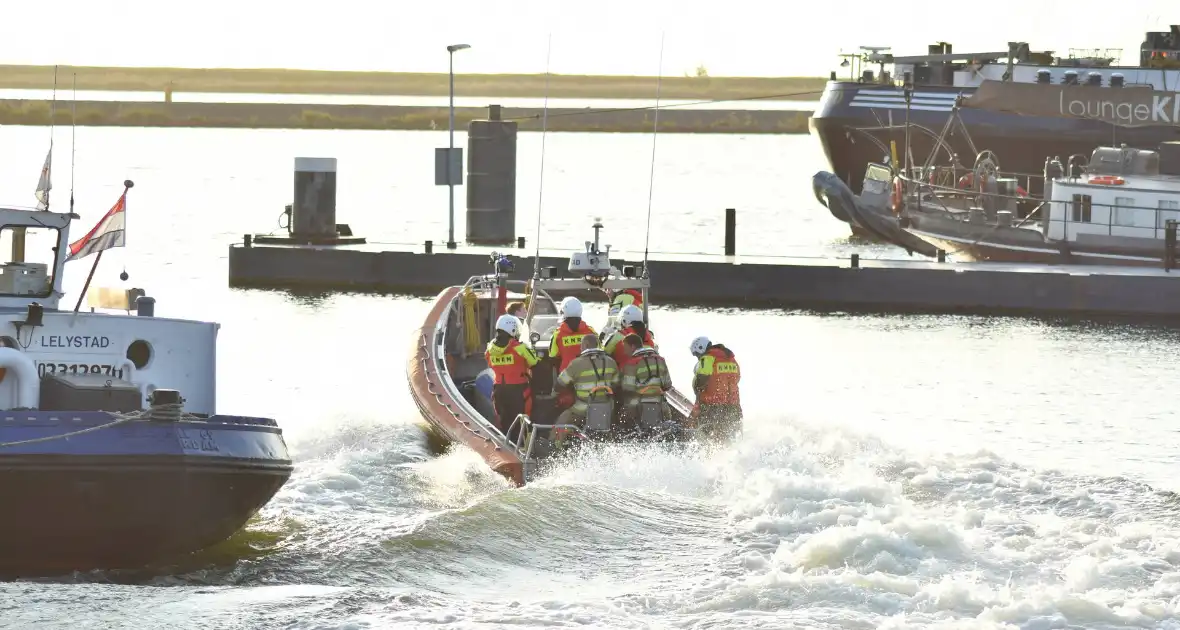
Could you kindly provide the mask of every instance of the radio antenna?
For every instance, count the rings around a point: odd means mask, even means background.
[[[656,140],[658,135],[659,107],[662,78],[662,66],[666,33],[661,32],[659,63],[657,78],[656,95],[653,117],[653,128],[652,151],[649,180],[649,190],[645,236],[645,241],[643,265],[643,276],[648,277],[648,262],[653,193],[654,189],[654,178],[656,154]]]
[[[535,246],[534,279],[539,278],[540,259],[539,257],[543,192],[544,169],[545,163],[545,144],[547,132],[547,115],[549,92],[552,33],[549,33],[548,37],[545,72],[545,93],[543,106],[540,167]]]

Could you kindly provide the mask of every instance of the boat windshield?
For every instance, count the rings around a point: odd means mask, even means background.
[[[558,322],[558,307],[552,298],[543,293],[536,293],[531,316],[525,323],[525,338],[532,338],[532,333],[536,332],[541,340],[546,341]]]
[[[18,225],[0,225],[0,291],[0,295],[46,297],[53,291],[53,274],[56,264],[58,241],[60,230],[55,227]]]

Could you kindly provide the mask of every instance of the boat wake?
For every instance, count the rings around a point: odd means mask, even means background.
[[[530,485],[516,489],[462,447],[432,458],[424,435],[414,424],[356,423],[292,448],[298,457],[297,474],[246,533],[269,526],[284,532],[269,553],[222,568],[157,579],[154,583],[204,585],[204,589],[138,591],[136,607],[147,621],[207,599],[232,584],[234,607],[203,609],[202,624],[232,627],[284,624],[290,627],[422,627],[446,623],[537,625],[587,624],[623,628],[679,626],[876,628],[883,627],[1178,627],[1176,601],[1180,601],[1180,534],[1175,497],[1123,479],[1103,479],[1028,468],[985,452],[934,456],[907,452],[863,434],[769,415],[750,416],[742,439],[724,448],[673,450],[657,446],[616,446],[582,452]]]

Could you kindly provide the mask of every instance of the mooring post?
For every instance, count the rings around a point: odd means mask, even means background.
[[[433,245],[432,240],[426,240],[424,245],[425,247],[425,253],[427,254],[431,254],[432,252],[432,247]]]
[[[725,222],[724,251],[726,256],[732,256],[736,255],[736,208],[727,208],[725,211]]]
[[[467,131],[468,158],[467,162],[466,219],[466,238],[469,243],[480,245],[509,245],[516,240],[516,219],[515,210],[516,198],[518,121],[503,120],[500,105],[488,105],[488,120],[472,120]]]
[[[521,249],[525,248],[526,240],[524,236],[518,236],[517,239],[517,247]]]
[[[1177,240],[1177,220],[1166,220],[1165,227],[1165,239],[1164,268],[1167,273],[1175,267],[1176,248]]]
[[[330,241],[339,237],[336,225],[337,158],[318,158],[296,157],[294,168],[294,200],[289,224],[291,235],[310,241]]]
[[[936,250],[937,262],[944,263],[946,259],[946,251],[940,248]]]
[[[859,253],[852,253],[850,256],[850,264],[851,268],[859,268]]]

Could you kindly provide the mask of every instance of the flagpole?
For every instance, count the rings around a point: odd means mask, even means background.
[[[85,298],[94,275],[99,264],[102,256],[105,250],[100,250],[97,254],[88,275],[75,306],[74,313],[78,312],[82,303]],[[128,191],[133,184],[129,179],[124,182],[125,187],[120,199],[124,199]]]
[[[105,250],[102,250],[97,253],[93,264],[90,270],[75,307],[74,312],[76,313],[79,311],[81,304],[87,293],[89,287],[98,265]]]

